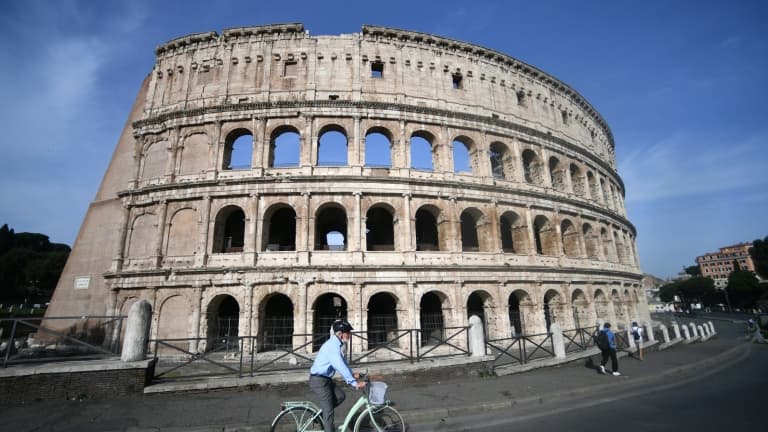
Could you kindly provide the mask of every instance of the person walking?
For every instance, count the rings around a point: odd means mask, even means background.
[[[345,401],[346,395],[342,389],[336,386],[332,378],[338,370],[347,384],[356,389],[361,389],[365,387],[365,382],[358,382],[359,375],[351,371],[343,355],[343,347],[351,338],[352,327],[346,320],[336,320],[332,326],[333,335],[321,347],[310,369],[309,387],[315,393],[318,398],[324,424],[325,432],[335,432],[334,415],[334,409]]]
[[[600,331],[597,342],[598,347],[601,351],[601,356],[600,371],[603,375],[607,373],[605,366],[610,356],[612,369],[611,374],[615,376],[621,375],[618,369],[618,363],[614,333],[610,329],[610,323],[606,322]]]
[[[633,322],[631,329],[633,339],[638,349],[638,355],[640,360],[643,361],[643,329],[639,326],[637,322]]]

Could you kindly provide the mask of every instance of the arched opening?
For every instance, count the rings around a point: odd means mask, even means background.
[[[524,334],[525,330],[525,317],[522,311],[523,310],[522,305],[530,305],[530,299],[527,293],[522,290],[516,290],[510,294],[508,301],[508,311],[510,324],[511,336],[519,336]]]
[[[539,215],[534,220],[534,239],[537,254],[542,255],[557,256],[557,235],[556,230],[545,216]]]
[[[391,156],[392,144],[388,131],[377,128],[372,130],[365,136],[365,165],[368,167],[391,168]]]
[[[492,176],[499,179],[508,179],[512,174],[511,164],[509,162],[509,152],[506,146],[503,143],[495,142],[490,145],[489,154]]]
[[[315,250],[322,250],[341,251],[346,250],[347,228],[347,218],[345,210],[341,207],[334,205],[329,205],[319,210],[316,217],[315,240]]]
[[[323,129],[319,135],[318,144],[318,157],[317,166],[346,166],[348,152],[347,147],[348,143],[346,134],[343,129],[337,126],[330,126]]]
[[[600,232],[602,244],[603,249],[604,259],[611,262],[615,262],[615,254],[613,248],[613,244],[612,239],[605,228],[601,228],[601,232]]]
[[[601,188],[603,192],[603,201],[604,205],[610,208],[611,204],[611,200],[609,195],[609,191],[607,187],[606,186],[604,179],[600,179],[600,182]]]
[[[282,206],[267,212],[267,216],[263,227],[266,234],[266,240],[263,246],[263,250],[268,251],[293,251],[297,248],[295,247],[296,231],[296,214],[292,207]]]
[[[624,324],[626,324],[628,320],[625,314],[625,311],[623,303],[618,291],[614,289],[611,294],[611,299],[617,324],[616,329],[622,328]]]
[[[324,342],[328,340],[332,331],[331,327],[334,321],[347,318],[347,301],[342,297],[333,293],[327,293],[318,297],[313,306],[313,352],[318,351]]]
[[[167,165],[168,153],[168,145],[167,141],[157,141],[144,148],[143,155],[143,164],[140,178],[143,180],[147,180],[161,177],[165,175]]]
[[[603,291],[597,289],[594,296],[595,310],[597,318],[609,322],[613,320],[610,310],[610,304]]]
[[[264,300],[260,306],[260,314],[261,318],[259,340],[259,352],[267,351],[282,350],[290,351],[293,345],[294,319],[294,309],[292,301],[285,295],[281,294],[275,294]]]
[[[622,240],[618,233],[614,231],[613,233],[614,243],[616,251],[616,262],[622,264],[626,263],[625,248]]]
[[[236,206],[226,206],[219,211],[216,217],[215,223],[213,249],[213,253],[234,253],[243,251],[245,235],[245,214],[242,209]]]
[[[530,184],[539,185],[539,186],[543,185],[544,180],[543,173],[542,164],[537,154],[533,150],[527,149],[522,152],[522,157],[525,181]]]
[[[585,295],[581,289],[577,289],[573,292],[571,301],[572,305],[574,323],[576,328],[581,328],[590,325],[590,320],[588,302]]]
[[[579,232],[570,220],[564,219],[561,224],[561,228],[563,251],[564,254],[569,257],[576,258],[581,257],[581,249],[580,245]]]
[[[277,168],[282,167],[295,167],[299,165],[300,153],[300,135],[296,129],[291,127],[282,127],[274,131],[270,140],[269,163],[269,167]]]
[[[235,298],[229,295],[224,294],[214,297],[211,301],[207,309],[207,338],[208,342],[207,351],[237,351],[239,346],[238,340],[239,322],[239,316],[240,310],[239,305]]]
[[[473,171],[470,151],[470,147],[466,138],[459,138],[452,141],[454,168],[454,173],[470,173]]]
[[[523,254],[528,252],[528,238],[527,227],[523,224],[523,220],[517,213],[510,211],[501,214],[500,221],[502,248],[505,253],[510,253]]]
[[[585,246],[587,257],[590,259],[599,259],[599,244],[597,236],[594,231],[590,224],[585,223],[582,228],[584,240],[585,240]]]
[[[410,140],[411,160],[411,169],[432,171],[435,167],[434,161],[435,159],[435,155],[433,155],[432,148],[433,137],[429,134],[425,132],[419,132],[412,135]]]
[[[432,291],[423,295],[420,301],[421,342],[421,346],[441,344],[444,339],[444,327],[445,329],[442,307],[442,299],[436,292]]]
[[[236,129],[228,134],[226,139],[224,147],[222,169],[226,170],[251,169],[253,145],[253,137],[250,131],[246,129]]]
[[[467,318],[468,318],[474,315],[478,316],[481,320],[485,337],[487,340],[489,334],[488,323],[486,315],[486,309],[490,300],[490,296],[487,292],[481,291],[473,291],[467,299],[466,307],[467,311]]]
[[[392,213],[387,209],[383,207],[372,207],[366,214],[366,250],[371,251],[391,251],[395,250],[394,245],[394,223]]]
[[[573,190],[574,193],[580,196],[584,196],[586,192],[585,189],[585,182],[580,168],[575,164],[570,164],[569,170],[570,178]]]
[[[544,306],[543,310],[545,321],[546,331],[550,333],[550,328],[552,324],[560,321],[559,315],[562,304],[560,296],[555,290],[548,290],[544,297]]]
[[[421,208],[416,212],[415,219],[416,241],[416,251],[435,251],[440,250],[440,242],[436,213],[437,211],[430,208]]]
[[[599,202],[601,198],[600,195],[598,185],[594,175],[591,171],[587,171],[587,181],[591,197],[595,202]]]
[[[461,234],[462,252],[476,252],[480,251],[477,226],[479,217],[474,211],[467,209],[462,212],[460,217],[461,223]]]
[[[397,312],[396,306],[397,302],[394,296],[389,293],[377,293],[370,298],[368,304],[368,318],[367,322],[368,338],[368,348],[371,349],[385,345],[397,337],[396,331],[398,327]]]
[[[555,157],[550,157],[549,162],[549,169],[551,182],[554,189],[562,192],[566,190],[565,176],[563,170],[560,165],[560,161]]]

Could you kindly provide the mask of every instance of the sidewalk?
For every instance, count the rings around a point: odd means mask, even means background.
[[[748,352],[749,346],[742,338],[720,337],[703,343],[681,344],[662,352],[648,352],[644,362],[628,357],[620,358],[621,377],[598,375],[595,370],[585,367],[586,360],[501,377],[491,376],[473,376],[435,380],[430,373],[405,379],[394,376],[386,378],[389,387],[388,398],[394,401],[413,431],[418,429],[419,424],[462,415],[548,402],[565,398],[581,398],[615,389],[623,390],[647,385],[658,380],[665,382],[693,377],[722,363],[733,361]],[[203,393],[166,393],[108,400],[75,402],[60,401],[42,402],[0,409],[2,429],[18,431],[106,431],[158,432],[267,431],[282,401],[312,399],[304,382],[298,384],[261,387],[255,391],[250,389],[210,391]],[[347,400],[337,412],[337,419],[341,419],[359,394],[347,389]]]

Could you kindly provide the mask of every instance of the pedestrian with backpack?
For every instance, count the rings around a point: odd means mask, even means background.
[[[605,366],[610,356],[612,369],[611,374],[615,376],[621,375],[618,369],[618,363],[614,333],[610,329],[610,323],[606,322],[600,331],[597,338],[597,345],[601,352],[600,373],[605,374],[607,373]]]
[[[642,337],[643,333],[643,329],[639,326],[637,322],[633,322],[632,325],[631,330],[634,342],[638,349],[639,360],[643,361],[643,345],[642,347],[643,339]]]

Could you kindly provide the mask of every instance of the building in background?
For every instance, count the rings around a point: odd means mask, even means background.
[[[720,248],[718,252],[707,253],[702,256],[698,256],[696,260],[701,271],[702,276],[712,278],[715,282],[715,287],[719,289],[727,287],[729,274],[737,269],[750,271],[754,273],[755,269],[753,261],[749,253],[752,243],[740,243]]]

